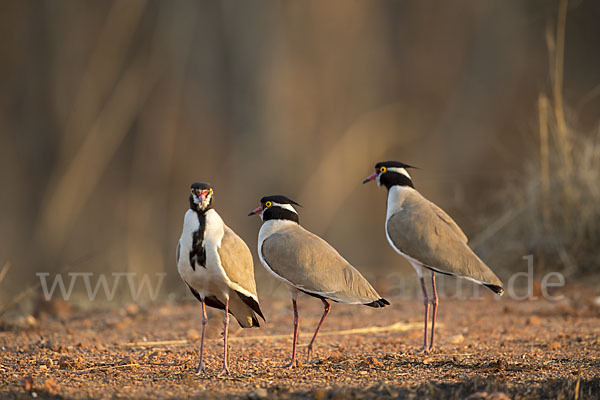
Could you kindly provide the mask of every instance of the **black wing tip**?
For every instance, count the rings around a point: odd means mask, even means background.
[[[499,295],[502,295],[504,292],[504,290],[502,286],[495,285],[491,284],[484,284],[487,288],[491,290],[495,293]]]
[[[259,307],[258,310],[257,314],[261,317],[264,322],[266,322],[266,320]]]
[[[237,291],[235,291],[245,304],[247,305],[266,322],[266,320],[261,310],[258,302],[252,298],[241,293]]]
[[[250,324],[244,324],[244,321],[239,319],[230,311],[231,315],[235,318],[238,323],[240,327],[245,329],[248,328],[255,328],[260,327],[260,323],[257,317],[256,316],[253,312],[250,320]]]
[[[370,303],[366,303],[365,305],[376,308],[384,307],[391,304],[386,300],[387,299],[381,298],[377,300]]]

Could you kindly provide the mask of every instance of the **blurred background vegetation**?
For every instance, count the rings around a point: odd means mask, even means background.
[[[347,1],[302,1],[17,1],[1,0],[0,7],[0,175],[1,182],[0,267],[12,266],[1,274],[0,305],[40,281],[34,273],[63,271],[168,273],[161,294],[185,293],[173,261],[191,181],[210,181],[215,187],[216,207],[227,223],[245,239],[255,255],[259,221],[245,216],[264,194],[285,194],[303,204],[300,223],[325,238],[380,287],[389,271],[398,271],[414,282],[414,272],[388,245],[384,236],[385,190],[361,184],[378,160],[393,159],[421,167],[412,173],[417,189],[449,212],[465,230],[477,252],[505,279],[512,272],[527,268],[522,256],[534,253],[538,270],[560,270],[573,277],[597,271],[599,236],[600,3],[594,0]],[[255,258],[259,292],[273,282]]]

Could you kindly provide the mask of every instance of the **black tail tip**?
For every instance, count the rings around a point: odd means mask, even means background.
[[[495,293],[499,295],[501,295],[505,292],[504,291],[503,287],[497,285],[489,284],[484,284],[484,285]]]
[[[370,303],[365,304],[365,305],[376,308],[383,307],[384,307],[391,304],[386,300],[387,299],[382,298],[380,299],[379,299]]]

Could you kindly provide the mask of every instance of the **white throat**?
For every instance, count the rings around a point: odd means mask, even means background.
[[[404,201],[411,191],[414,191],[414,189],[408,186],[393,185],[388,191],[387,204],[386,221],[393,215],[401,209],[402,209]]]

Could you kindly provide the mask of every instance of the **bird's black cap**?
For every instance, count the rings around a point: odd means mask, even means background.
[[[401,162],[395,161],[384,161],[382,162],[378,162],[375,166],[376,170],[383,166],[387,168],[412,168],[416,169],[418,168]]]
[[[289,204],[296,205],[302,207],[301,205],[293,200],[292,200],[285,196],[281,195],[273,195],[269,196],[266,196],[260,199],[261,204],[265,204],[268,201],[281,204]]]
[[[196,182],[191,185],[191,189],[201,189],[205,190],[210,189],[212,188],[211,184],[202,182]]]

